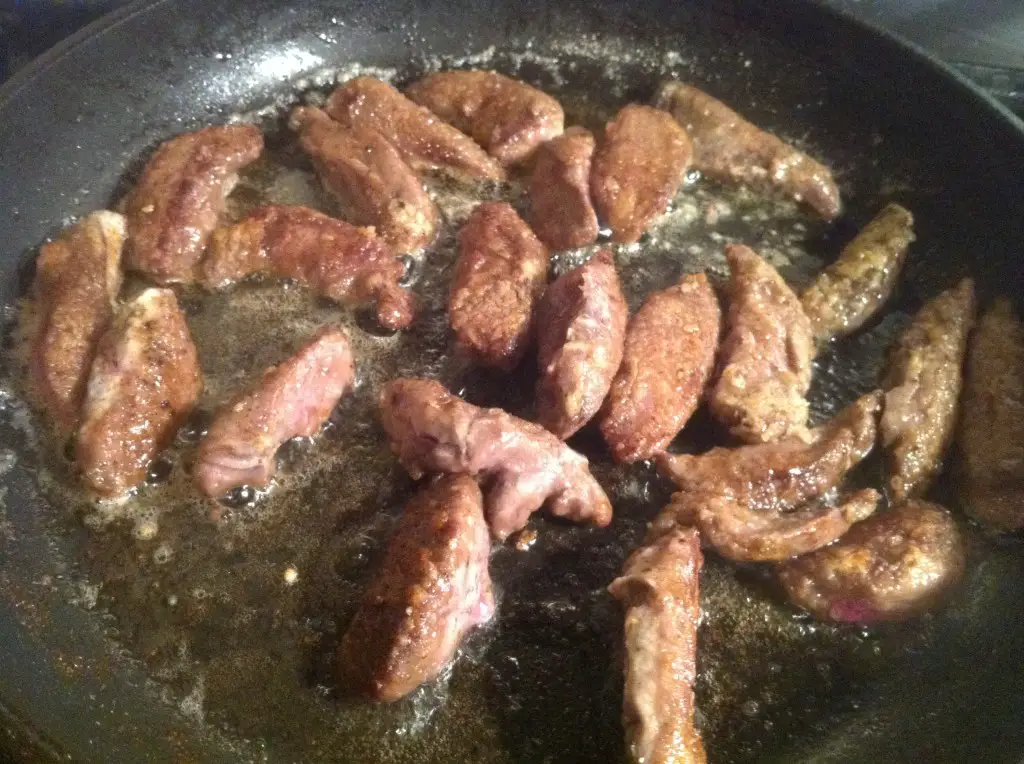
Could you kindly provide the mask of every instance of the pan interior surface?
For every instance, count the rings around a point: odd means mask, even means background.
[[[430,187],[444,214],[443,236],[411,274],[423,307],[410,331],[384,337],[362,318],[275,283],[249,283],[223,295],[181,292],[207,381],[201,409],[207,413],[327,322],[346,325],[354,342],[360,383],[320,438],[283,448],[281,477],[270,491],[223,505],[200,501],[189,475],[202,416],[186,426],[154,477],[127,505],[100,508],[82,501],[63,448],[38,429],[19,385],[15,303],[10,300],[0,422],[5,475],[23,481],[1,506],[2,549],[16,559],[29,532],[43,543],[57,573],[43,586],[105,626],[108,660],[149,678],[149,689],[232,758],[278,761],[434,762],[621,761],[624,757],[621,724],[621,611],[605,590],[671,490],[648,466],[613,467],[592,426],[573,439],[614,501],[616,518],[607,530],[578,528],[535,516],[538,540],[528,552],[499,546],[490,560],[499,606],[496,621],[470,636],[451,671],[399,703],[372,706],[337,695],[331,659],[402,506],[416,488],[390,454],[374,412],[377,387],[395,376],[434,376],[471,401],[530,417],[535,370],[528,361],[511,379],[469,368],[451,353],[445,311],[457,230],[474,200],[500,198],[524,205],[519,185],[464,188],[433,180]],[[887,346],[921,302],[968,273],[977,276],[982,297],[1020,292],[1012,199],[952,144],[949,125],[882,101],[867,80],[716,11],[677,19],[658,37],[601,5],[584,25],[571,25],[577,7],[549,16],[495,7],[495,30],[487,32],[485,10],[468,11],[472,34],[454,40],[429,6],[403,27],[401,9],[338,7],[338,16],[286,11],[284,2],[254,5],[267,24],[255,35],[241,3],[226,3],[218,25],[202,10],[191,23],[207,49],[164,114],[156,102],[140,102],[136,128],[106,134],[107,153],[39,217],[40,233],[11,257],[7,274],[29,262],[40,239],[87,210],[118,201],[155,143],[185,129],[234,117],[260,122],[269,138],[267,156],[245,171],[229,207],[236,219],[261,202],[302,203],[333,211],[283,124],[290,105],[322,98],[336,80],[367,72],[402,85],[428,70],[469,67],[494,69],[539,86],[562,100],[569,123],[599,129],[624,103],[649,100],[661,78],[674,75],[704,87],[756,122],[818,155],[836,171],[849,203],[844,219],[828,228],[791,205],[691,177],[667,214],[639,244],[614,249],[630,308],[687,272],[705,270],[718,282],[725,273],[722,247],[733,240],[753,246],[796,285],[806,282],[888,200],[915,211],[918,235],[899,294],[885,317],[821,357],[812,394],[815,416],[822,419],[879,382]],[[1024,709],[1024,680],[1018,667],[1024,648],[1024,565],[1019,540],[993,541],[962,523],[972,543],[968,577],[945,609],[903,625],[864,629],[818,624],[785,605],[765,568],[730,566],[710,554],[704,570],[697,692],[700,725],[713,762],[1016,759],[1024,746],[1016,720]],[[41,595],[5,568],[2,599],[22,602]],[[698,417],[678,439],[677,448],[706,447],[712,428]],[[869,462],[854,479],[878,486],[881,467]],[[19,519],[18,491],[31,495],[32,525]],[[557,256],[556,273],[578,263],[588,250]],[[943,485],[937,496],[956,509],[954,486]],[[62,627],[39,619],[37,634]],[[25,202],[19,215],[37,215]]]

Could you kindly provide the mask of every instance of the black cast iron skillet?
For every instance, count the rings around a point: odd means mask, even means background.
[[[888,36],[805,2],[590,2],[341,2],[163,0],[135,4],[86,29],[0,89],[0,299],[9,322],[27,284],[37,246],[71,217],[113,203],[156,141],[286,97],[312,72],[357,61],[414,74],[428,54],[455,57],[497,46],[493,64],[557,90],[552,71],[507,54],[528,50],[564,60],[568,85],[607,94],[607,108],[648,96],[662,68],[689,76],[787,136],[804,138],[841,171],[848,213],[831,231],[808,224],[806,247],[829,254],[888,197],[906,202],[918,215],[920,236],[894,318],[826,357],[817,384],[817,400],[847,397],[865,373],[906,312],[965,272],[976,275],[984,299],[1002,291],[1021,301],[1024,228],[1024,125],[926,54]],[[620,679],[614,658],[619,612],[600,593],[660,496],[616,502],[624,522],[603,535],[551,527],[534,564],[501,552],[494,563],[505,580],[506,625],[476,642],[448,685],[454,712],[427,694],[394,711],[346,711],[351,738],[284,702],[275,707],[273,670],[232,698],[189,704],[150,677],[139,655],[115,645],[139,645],[130,622],[101,614],[106,605],[88,609],[97,547],[70,510],[40,497],[32,431],[17,400],[7,391],[0,403],[0,461],[3,486],[0,543],[0,702],[10,740],[27,759],[93,761],[389,760],[616,761],[623,756],[618,722]],[[791,612],[776,640],[750,619],[776,595],[755,570],[736,571],[712,560],[707,574],[701,694],[711,758],[723,761],[1019,761],[1024,753],[1024,671],[1024,561],[1015,540],[995,544],[975,538],[972,572],[949,610],[906,627],[869,632],[817,629]],[[336,638],[329,597],[317,599],[313,580],[306,614],[327,636],[292,683],[312,697],[323,678],[321,659]],[[566,612],[536,604],[561,585],[538,583],[541,578],[570,580],[589,593]],[[603,81],[602,58],[626,53],[617,90]],[[346,707],[344,699],[317,697],[316,715]],[[419,732],[400,722],[435,714]]]

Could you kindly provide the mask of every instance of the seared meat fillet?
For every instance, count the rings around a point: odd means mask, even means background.
[[[887,512],[877,514],[855,525],[838,543],[783,564],[778,571],[779,579],[793,602],[824,620],[863,623],[903,619],[927,609],[962,575],[965,563],[964,543],[949,512],[938,505],[912,500]]]
[[[622,364],[612,384],[602,417],[601,430],[616,462],[629,463],[648,458],[662,451],[686,424],[700,400],[713,367],[720,329],[720,307],[705,275],[685,275],[677,285],[650,295],[628,324]]]
[[[268,369],[254,387],[231,400],[218,412],[200,445],[195,475],[200,487],[207,496],[218,497],[239,486],[263,487],[269,483],[276,470],[276,451],[286,441],[295,437],[310,437],[319,431],[340,399],[352,386],[355,374],[351,349],[346,334],[340,330],[327,328],[321,331],[315,339],[282,364]]]
[[[826,343],[834,337],[850,334],[864,325],[889,298],[898,280],[909,246],[915,239],[912,214],[900,205],[889,204],[851,241],[842,250],[837,260],[828,266],[802,294],[801,302],[819,344]]]
[[[70,431],[77,422],[85,395],[87,381],[97,342],[113,317],[115,301],[122,283],[121,256],[126,234],[126,223],[123,216],[106,210],[91,214],[52,242],[43,245],[36,263],[35,300],[34,306],[36,323],[32,335],[29,371],[31,391],[38,404],[59,427]]]
[[[775,189],[795,201],[805,203],[826,220],[833,220],[841,211],[840,193],[830,171],[819,162],[745,120],[728,106],[696,88],[673,79],[663,84],[655,99],[655,105],[671,113],[693,141],[693,166],[707,176],[717,180]]]
[[[545,289],[549,264],[549,252],[511,206],[504,202],[485,202],[476,207],[459,232],[459,256],[455,268],[449,302],[450,321],[459,347],[470,357],[482,365],[508,370],[517,366],[533,339],[535,309]]]
[[[527,84],[490,71],[445,71],[426,75],[406,89],[406,96],[471,137],[502,165],[512,165],[526,160],[538,145],[561,134],[563,130],[564,116],[562,108],[554,98]]]
[[[279,277],[293,279],[315,292],[343,304],[362,304],[375,302],[377,319],[385,328],[398,329],[408,326],[414,316],[414,296],[399,284],[405,273],[404,265],[371,229],[359,228],[306,207],[285,205],[270,205],[261,208],[240,223],[216,230],[203,266],[204,283],[210,288],[219,290],[254,273],[270,273]]]
[[[602,221],[611,228],[613,241],[621,243],[636,242],[652,221],[665,212],[682,181],[691,159],[692,147],[689,138],[668,113],[647,106],[631,104],[623,108],[612,122],[608,123],[593,159],[591,177],[591,191],[593,202]]]
[[[885,383],[885,408],[880,424],[881,441],[889,455],[888,493],[895,503],[926,492],[941,469],[944,456],[954,434],[967,338],[974,322],[976,307],[973,282],[965,278],[958,286],[939,295],[924,306],[901,337],[892,353]]]
[[[746,246],[729,244],[725,252],[731,271],[728,289],[728,329],[722,344],[720,365],[722,372],[709,397],[709,407],[714,417],[728,428],[732,435],[747,443],[763,443],[805,434],[808,414],[807,392],[810,386],[815,348],[811,325],[796,296],[775,269]]]
[[[565,250],[586,246],[597,240],[599,225],[590,194],[590,179],[592,159],[595,148],[595,139],[589,131],[580,127],[570,127],[564,134],[541,145],[535,152],[533,168],[528,187],[531,211],[530,222],[539,239],[553,250]]]
[[[131,302],[121,307],[112,325],[100,340],[89,378],[81,425],[77,438],[76,457],[88,488],[103,499],[120,497],[144,479],[150,463],[173,438],[178,427],[195,405],[203,387],[196,349],[173,291],[166,289],[147,289]]]
[[[161,284],[193,281],[196,277],[195,268],[225,206],[225,200],[237,181],[238,171],[258,158],[263,150],[263,139],[259,128],[251,125],[231,125],[206,128],[179,136],[163,143],[147,164],[138,183],[123,203],[128,223],[129,242],[125,260],[127,268],[143,273]]]
[[[965,387],[958,439],[960,461],[957,481],[963,506],[971,516],[990,527],[1003,531],[1015,531],[1024,528],[1024,327],[1008,298],[999,298],[987,314],[982,317],[972,337],[967,359]]]
[[[490,542],[482,508],[482,496],[474,480],[466,475],[442,476],[421,490],[405,508],[388,546],[382,563],[339,647],[338,668],[344,686],[376,701],[396,701],[437,676],[452,659],[466,632],[492,618],[495,609],[488,567]]]
[[[608,590],[626,606],[625,633],[626,656],[623,719],[631,761],[641,764],[698,764],[706,761],[705,751],[694,724],[697,632],[700,619],[699,574],[703,561],[697,532],[691,529],[677,529],[636,552],[627,560],[622,576],[613,581]]]
[[[335,90],[324,108],[330,116],[350,128],[372,128],[378,130],[402,155],[415,171],[442,171],[458,177],[482,180],[499,180],[505,177],[504,169],[469,137],[437,117],[432,112],[408,99],[390,85],[374,78],[363,76],[350,80]]]
[[[439,222],[439,213],[420,180],[398,152],[378,130],[368,126],[345,127],[317,108],[299,107],[292,112],[289,125],[298,132],[300,146],[310,157],[322,184],[337,200],[346,218],[357,225],[372,226],[395,252],[414,252],[428,245],[434,240]]]
[[[487,515],[493,535],[500,540],[525,526],[530,515],[546,503],[551,514],[604,527],[611,521],[612,507],[607,497],[590,472],[587,460],[540,426],[514,417],[499,409],[481,409],[455,397],[436,381],[400,378],[385,385],[380,398],[382,422],[398,458],[414,478],[428,471],[486,475],[491,484],[487,492]]]
[[[563,275],[548,287],[538,312],[538,358],[539,376],[536,393],[538,422],[561,438],[567,439],[589,421],[600,409],[622,360],[628,312],[611,252],[602,249],[586,263]]]

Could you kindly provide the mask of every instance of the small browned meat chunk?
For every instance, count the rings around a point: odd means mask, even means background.
[[[196,277],[195,268],[225,206],[225,200],[237,181],[238,171],[258,158],[263,150],[263,136],[257,127],[248,124],[206,128],[179,136],[163,143],[147,164],[138,183],[123,203],[128,222],[129,243],[126,258],[126,267],[145,274],[161,284],[193,281]]]
[[[439,220],[438,210],[417,176],[398,152],[378,130],[365,126],[346,127],[317,108],[299,107],[292,112],[289,125],[299,133],[299,144],[310,157],[323,185],[337,199],[346,218],[358,225],[372,226],[395,252],[414,252],[430,244],[435,238]]]
[[[590,132],[580,127],[571,127],[561,136],[542,144],[535,153],[534,164],[528,187],[531,211],[530,222],[538,237],[553,250],[564,250],[587,246],[597,240],[599,225],[590,195],[590,179],[592,159],[596,141]]]
[[[563,130],[564,114],[558,101],[543,92],[520,81],[490,71],[448,71],[429,74],[406,88],[406,96],[471,137],[502,165],[513,165],[526,160],[538,145],[561,134]]]
[[[668,114],[660,110],[636,104],[630,104],[623,108],[612,122],[606,125],[603,138],[593,159],[591,178],[591,191],[593,202],[602,221],[611,228],[613,241],[623,243],[636,242],[651,222],[666,210],[682,181],[691,159],[692,147],[688,136]]]
[[[76,458],[88,488],[103,499],[120,497],[143,480],[150,463],[169,442],[198,399],[203,385],[196,349],[173,291],[166,289],[147,289],[131,302],[121,307],[112,325],[100,340],[89,379],[76,448]]]
[[[967,339],[974,322],[976,307],[973,282],[965,278],[960,284],[929,301],[918,313],[893,350],[885,383],[886,390],[884,411],[880,424],[881,443],[889,454],[888,494],[895,504],[926,492],[941,469],[944,456],[954,435]]]
[[[775,269],[749,248],[741,245],[730,245],[725,250],[731,273],[728,289],[728,329],[722,344],[720,365],[722,372],[709,397],[710,412],[737,438],[747,443],[765,443],[791,436],[805,436],[809,406],[806,395],[810,385],[815,347],[811,326],[796,296]]]
[[[43,246],[36,263],[35,300],[35,324],[31,342],[31,358],[29,368],[31,391],[38,404],[59,427],[70,430],[77,422],[85,395],[87,381],[97,342],[113,317],[115,301],[122,283],[121,256],[126,234],[125,218],[117,213],[101,211],[93,213],[64,233],[58,239]]]
[[[671,113],[693,140],[693,167],[709,177],[722,181],[776,189],[793,200],[806,203],[826,220],[833,220],[841,211],[840,193],[830,171],[817,161],[749,122],[723,103],[692,86],[674,80],[664,83],[655,99],[655,105]]]
[[[856,524],[838,543],[783,564],[778,571],[779,579],[793,602],[824,620],[861,623],[900,620],[928,609],[963,573],[965,562],[964,544],[951,514],[940,506],[915,500]]]
[[[265,273],[295,280],[318,294],[343,304],[363,304],[375,302],[377,319],[381,325],[390,329],[402,329],[410,324],[414,315],[414,297],[409,290],[399,285],[405,271],[402,263],[372,229],[360,228],[305,207],[284,205],[270,205],[261,208],[240,223],[215,231],[203,269],[204,284],[211,289],[221,289],[252,274]]]
[[[1024,527],[1024,327],[1008,298],[998,298],[989,312],[982,317],[971,339],[966,368],[965,392],[958,439],[960,458],[958,473],[961,499],[967,512],[982,523],[1001,531],[1017,531]]]
[[[696,408],[713,368],[720,328],[720,307],[705,274],[685,275],[676,286],[651,294],[628,324],[622,363],[610,390],[600,429],[616,461],[629,463],[654,456],[665,448],[684,426]]]
[[[538,421],[557,436],[567,439],[589,421],[600,409],[622,360],[628,312],[611,252],[602,249],[586,263],[560,277],[548,289],[538,311],[538,358],[539,376],[536,393]]]
[[[350,690],[377,701],[396,701],[437,676],[454,657],[461,640],[472,628],[490,620],[495,609],[488,567],[490,544],[480,490],[473,479],[466,475],[442,476],[420,491],[405,508],[374,580],[365,593],[360,608],[342,640],[337,658],[341,680]]]
[[[699,574],[703,561],[697,532],[691,529],[678,529],[634,553],[627,561],[622,575],[610,584],[609,591],[626,606],[625,633],[626,656],[623,719],[631,761],[641,764],[703,764],[706,760],[704,748],[694,724],[697,632],[700,619]]]
[[[276,451],[286,441],[295,437],[310,437],[319,431],[340,399],[353,384],[354,370],[352,354],[346,334],[339,329],[325,329],[311,342],[282,364],[268,369],[254,387],[231,400],[218,412],[200,446],[195,474],[200,487],[207,496],[216,498],[239,486],[263,487],[269,483],[276,470]]]
[[[481,180],[502,180],[505,176],[504,169],[468,136],[435,116],[432,112],[408,99],[389,84],[371,77],[362,76],[351,80],[335,90],[324,108],[330,116],[350,128],[371,128],[381,132],[416,172],[443,171],[453,176]]]
[[[530,515],[546,503],[552,515],[604,527],[611,521],[612,507],[607,497],[590,472],[587,460],[540,426],[512,416],[499,409],[480,409],[450,394],[442,385],[432,380],[397,379],[384,386],[380,399],[382,421],[397,457],[414,478],[428,471],[485,475],[492,481],[487,494],[487,514],[493,535],[501,540],[524,527]]]
[[[838,259],[826,268],[802,294],[801,301],[819,344],[826,343],[834,337],[848,335],[863,326],[889,298],[898,280],[909,246],[915,239],[912,214],[900,205],[889,204],[851,241],[843,248]]]
[[[459,232],[459,257],[455,267],[449,302],[450,321],[459,348],[481,365],[507,370],[517,366],[533,339],[535,309],[545,290],[550,257],[547,250],[510,205],[504,202],[485,202],[476,207]]]

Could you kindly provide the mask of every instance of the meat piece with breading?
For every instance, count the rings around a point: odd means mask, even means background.
[[[564,134],[541,145],[534,154],[534,164],[528,186],[530,205],[530,222],[539,239],[554,251],[572,249],[589,245],[596,241],[599,233],[599,224],[590,193],[590,178],[595,139],[589,131],[581,127],[570,127]]]
[[[356,616],[343,637],[338,653],[338,671],[343,685],[351,691],[377,701],[396,701],[435,677],[451,662],[461,641],[471,629],[492,619],[495,607],[488,567],[490,541],[482,509],[482,497],[476,482],[467,475],[442,476],[421,490],[405,507],[373,581],[365,593]]]
[[[380,396],[381,420],[401,463],[415,478],[429,471],[483,475],[491,482],[486,492],[487,515],[493,536],[501,540],[525,526],[531,514],[546,504],[550,514],[603,527],[611,521],[612,507],[606,495],[589,471],[588,461],[539,425],[514,417],[499,409],[480,409],[452,395],[439,382],[419,379],[397,379],[385,385]]]
[[[251,125],[229,125],[206,128],[178,136],[161,144],[147,164],[137,184],[122,203],[127,221],[129,243],[125,255],[125,264],[128,269],[143,273],[161,284],[192,281],[197,277],[196,267],[226,205],[226,198],[237,181],[237,173],[260,156],[264,146],[260,129]]]

